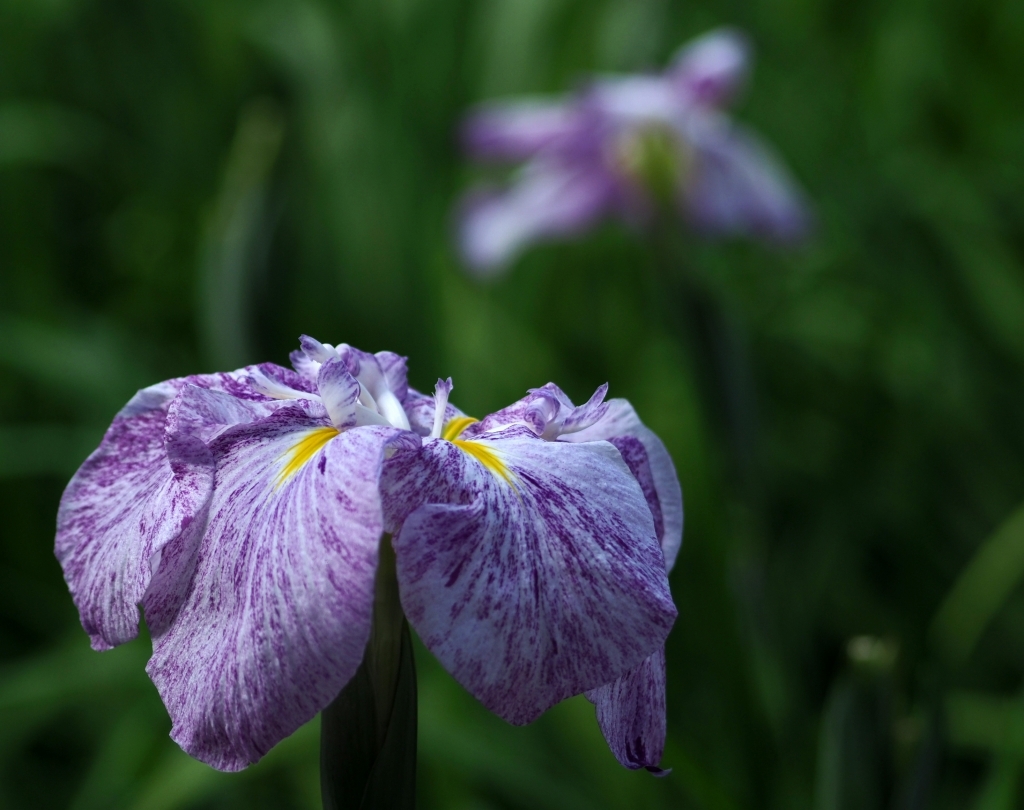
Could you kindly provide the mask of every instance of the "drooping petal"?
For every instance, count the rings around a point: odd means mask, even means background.
[[[107,649],[135,638],[138,631],[138,607],[152,578],[151,561],[152,556],[181,533],[192,535],[202,526],[201,516],[213,486],[213,462],[200,441],[189,447],[182,447],[176,470],[171,467],[164,444],[167,410],[177,391],[176,380],[141,390],[118,414],[98,449],[87,459],[66,488],[58,513],[55,551],[82,622],[94,649]]]
[[[523,249],[535,242],[576,234],[590,227],[608,211],[614,202],[617,189],[617,180],[598,165],[567,166],[549,161],[539,161],[527,167],[514,185],[503,194],[478,196],[466,205],[460,222],[460,242],[463,255],[469,266],[481,275],[494,275],[511,263]]]
[[[598,422],[578,432],[561,436],[559,440],[567,442],[582,442],[608,440],[617,447],[627,465],[638,481],[650,506],[665,559],[667,570],[671,571],[681,546],[684,522],[682,492],[674,464],[664,444],[657,435],[643,424],[629,402],[623,399],[614,399],[606,403],[608,410]]]
[[[781,162],[763,141],[754,134],[715,115],[690,117],[689,132],[695,155],[691,174],[684,186],[684,203],[689,217],[696,227],[715,234],[747,234],[780,241],[795,241],[805,236],[809,230],[810,218],[802,193]]]
[[[378,478],[387,445],[416,438],[407,432],[385,427],[354,428],[339,434],[314,403],[296,402],[261,421],[225,432],[209,445],[217,466],[217,485],[210,501],[208,526],[195,556],[189,591],[172,622],[154,631],[154,651],[148,670],[173,720],[172,737],[190,754],[221,770],[238,770],[254,762],[329,703],[358,668],[369,635],[374,576],[382,525]]]
[[[480,158],[516,161],[526,159],[543,150],[569,145],[585,131],[586,121],[580,109],[571,103],[538,99],[521,99],[514,102],[490,104],[478,108],[468,116],[462,126],[462,141],[465,149],[472,155]]]
[[[663,646],[629,672],[611,683],[586,693],[586,697],[595,704],[597,719],[603,734],[617,760],[626,767],[632,769],[644,768],[661,777],[669,772],[658,767],[663,754],[666,735],[665,656]]]
[[[394,539],[402,602],[412,626],[448,671],[487,707],[512,723],[528,723],[554,703],[622,676],[661,646],[675,618],[662,555],[644,496],[616,450],[604,441],[573,445],[532,438],[426,442],[418,455],[397,456],[386,464],[382,484],[389,520],[402,525]],[[408,504],[409,492],[416,492],[423,505]]]
[[[747,77],[750,60],[750,42],[741,32],[730,28],[720,28],[707,33],[685,45],[678,52],[669,71],[669,78],[684,98],[709,106],[721,106],[729,102],[741,88]]]
[[[278,367],[269,364],[228,373],[203,375],[166,381],[138,392],[116,417],[98,449],[83,464],[65,490],[58,513],[55,551],[84,626],[95,649],[107,649],[137,637],[139,607],[161,565],[161,553],[170,544],[195,545],[213,479],[212,462],[202,443],[218,427],[211,422],[209,429],[182,431],[177,441],[169,444],[165,437],[169,410],[179,392],[188,385],[230,393],[230,399],[243,398],[246,404],[264,403],[270,400],[249,384],[254,371],[281,380]],[[248,421],[257,415],[243,403],[231,416],[225,411],[220,418]],[[173,566],[164,566],[163,580],[173,579]]]

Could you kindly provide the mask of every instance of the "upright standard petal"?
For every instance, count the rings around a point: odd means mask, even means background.
[[[389,520],[401,525],[394,539],[402,602],[413,628],[452,675],[487,707],[513,724],[529,723],[557,701],[611,681],[635,667],[662,644],[675,618],[662,555],[644,496],[616,450],[606,442],[567,444],[522,435],[511,438],[438,439],[426,442],[419,453],[389,460],[382,483]],[[421,507],[408,503],[408,492],[417,492]]]
[[[482,275],[495,275],[512,262],[523,249],[535,242],[575,234],[591,226],[609,211],[615,202],[618,189],[615,178],[598,167],[566,165],[553,161],[539,160],[526,168],[513,186],[501,195],[479,195],[467,204],[461,218],[460,239],[463,255],[470,266]]]
[[[746,80],[750,61],[750,43],[746,36],[737,30],[729,28],[720,28],[707,33],[686,44],[680,49],[668,71],[668,76],[684,99],[705,105],[719,107],[731,101]]]
[[[238,770],[254,762],[330,702],[358,668],[369,634],[375,570],[382,524],[378,479],[386,447],[417,438],[405,431],[375,425],[338,432],[319,403],[298,400],[255,423],[227,430],[209,445],[217,467],[217,484],[209,503],[209,522],[193,561],[189,591],[173,620],[154,634],[154,652],[148,670],[173,720],[172,737],[190,754],[221,770]]]

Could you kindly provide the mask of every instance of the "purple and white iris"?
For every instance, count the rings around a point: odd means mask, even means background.
[[[722,109],[736,94],[748,71],[749,47],[745,37],[734,31],[720,28],[684,46],[662,74],[597,78],[570,96],[558,100],[530,99],[484,105],[469,116],[463,127],[463,145],[471,155],[482,160],[524,162],[510,188],[500,192],[480,188],[470,193],[463,207],[460,225],[461,250],[468,265],[483,276],[502,271],[531,243],[578,235],[608,216],[634,224],[648,223],[659,204],[674,204],[696,230],[709,234],[747,234],[775,241],[792,241],[806,233],[809,217],[800,192],[781,163],[755,134],[733,122]]]
[[[188,753],[224,771],[245,768],[329,704],[359,668],[370,634],[379,544],[392,539],[402,607],[424,643],[461,684],[487,707],[513,724],[528,723],[564,697],[585,693],[596,704],[600,726],[620,763],[657,771],[665,738],[664,642],[676,616],[666,577],[681,543],[683,500],[668,451],[623,399],[604,402],[605,386],[578,408],[552,383],[478,422],[447,403],[452,383],[440,381],[433,398],[407,386],[405,358],[388,352],[372,354],[303,337],[291,370],[269,364],[167,381],[141,391],[119,412],[102,443],[70,481],[59,510],[55,552],[94,649],[107,649],[135,638],[142,606],[154,649],[147,670],[173,719],[172,736]]]

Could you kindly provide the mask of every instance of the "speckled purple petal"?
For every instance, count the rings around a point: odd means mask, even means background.
[[[217,483],[209,504],[209,523],[195,556],[189,592],[170,625],[154,633],[154,651],[148,670],[173,720],[172,737],[190,754],[221,770],[238,770],[258,760],[274,745],[324,708],[358,669],[369,633],[375,568],[383,522],[377,480],[387,444],[417,439],[408,432],[378,426],[356,428],[331,436],[323,410],[301,400],[252,425],[238,426],[221,435],[209,445],[217,466]],[[298,445],[305,440],[308,454],[300,454]]]
[[[729,102],[741,88],[747,77],[750,60],[750,43],[746,36],[736,29],[720,28],[707,33],[682,46],[667,73],[670,79],[684,98],[709,106],[721,106]]]
[[[482,275],[494,275],[504,269],[529,245],[541,241],[577,234],[594,225],[616,202],[619,184],[614,175],[600,168],[600,164],[581,166],[568,165],[553,161],[539,160],[526,167],[512,187],[502,194],[482,194],[470,197],[462,212],[460,226],[460,243],[463,255],[470,268]]]
[[[323,404],[336,428],[345,428],[354,426],[357,421],[356,407],[360,392],[360,385],[348,370],[345,363],[339,358],[332,358],[321,365],[318,375],[318,386]]]
[[[434,397],[420,393],[414,389],[409,388],[403,402],[403,406],[408,417],[412,431],[423,437],[429,436],[433,425],[436,401]],[[465,415],[457,408],[448,402],[445,410],[444,423]]]
[[[614,399],[607,402],[608,409],[602,418],[591,426],[578,432],[561,436],[560,441],[568,442],[611,441],[620,451],[624,460],[639,482],[651,509],[664,555],[667,570],[671,571],[681,546],[684,522],[682,492],[676,471],[670,455],[659,437],[643,424],[629,402],[623,399]]]
[[[152,576],[151,556],[182,532],[191,535],[202,525],[201,515],[213,486],[213,463],[200,442],[182,455],[175,471],[169,463],[164,443],[167,408],[178,390],[174,380],[142,390],[118,414],[99,447],[80,468],[65,490],[58,513],[55,551],[83,624],[94,649],[107,649],[135,638],[138,631],[138,608]]]
[[[138,631],[138,604],[142,602],[161,563],[161,552],[171,543],[195,544],[213,479],[212,461],[203,448],[201,431],[184,431],[172,445],[164,443],[169,410],[179,392],[188,384],[225,392],[253,403],[269,400],[248,383],[253,367],[235,372],[173,379],[140,391],[115,418],[98,449],[85,461],[65,490],[58,514],[55,550],[83,624],[95,649],[107,649],[135,638]],[[288,381],[290,372],[267,363],[260,372]],[[173,579],[169,568],[162,579]],[[239,421],[252,418],[241,413]]]
[[[661,777],[669,772],[658,767],[663,754],[666,735],[665,657],[664,648],[660,648],[630,672],[611,683],[586,693],[586,697],[595,704],[598,722],[604,736],[617,760],[626,767],[632,769],[644,768]]]
[[[423,641],[455,678],[490,709],[512,723],[529,723],[554,703],[622,676],[661,646],[676,616],[650,512],[642,492],[615,449],[607,443],[567,444],[532,438],[479,440],[474,451],[492,454],[490,468],[461,447],[440,439],[426,442],[419,454],[399,455],[387,463],[382,483],[386,511],[395,516],[413,492],[425,505],[412,509],[394,538],[401,599],[411,623]]]
[[[381,351],[374,355],[384,374],[387,386],[400,402],[404,402],[409,392],[407,377],[407,358],[390,351]]]
[[[461,132],[463,145],[467,152],[478,158],[518,161],[528,158],[543,150],[548,150],[571,143],[585,133],[587,121],[582,112],[576,105],[558,100],[536,99],[518,99],[511,102],[487,104],[476,109],[464,121]]]
[[[692,170],[683,190],[684,206],[694,226],[711,234],[734,234],[751,235],[782,242],[793,242],[806,236],[810,227],[810,215],[801,192],[782,163],[765,143],[753,133],[714,114],[691,116],[687,124],[689,138],[695,154]]]

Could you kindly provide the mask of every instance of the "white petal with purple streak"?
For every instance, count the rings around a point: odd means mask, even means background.
[[[619,762],[629,769],[645,768],[659,776],[668,773],[657,766],[662,757],[666,734],[665,656],[663,646],[625,675],[611,683],[587,692],[585,696],[595,704],[598,723],[609,746]]]
[[[615,449],[607,443],[567,444],[530,438],[427,441],[415,459],[411,453],[388,462],[383,480],[385,506],[402,525],[394,539],[402,601],[412,626],[448,671],[487,707],[512,723],[528,723],[557,701],[608,682],[629,671],[662,644],[677,614],[669,594],[663,559],[642,492]],[[421,504],[405,516],[408,492],[416,492]]]
[[[210,501],[208,526],[195,556],[189,592],[172,623],[154,638],[154,651],[148,670],[173,720],[172,737],[192,755],[222,770],[237,770],[258,760],[275,744],[325,707],[357,670],[369,633],[375,567],[382,524],[378,477],[386,445],[415,437],[390,427],[353,428],[339,434],[314,403],[294,403],[257,423],[229,430],[209,445],[217,464],[217,484]]]

